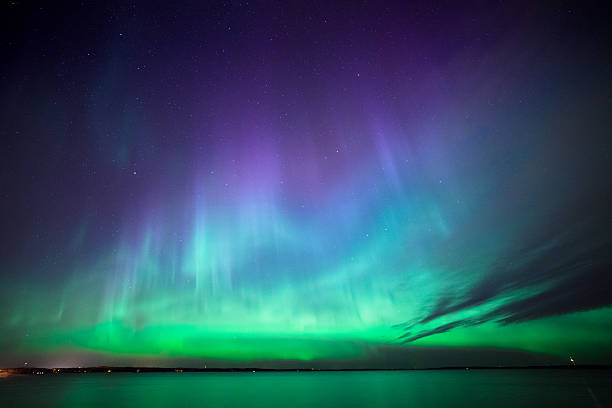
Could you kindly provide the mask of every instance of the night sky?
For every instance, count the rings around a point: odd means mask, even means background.
[[[564,2],[402,3],[313,1],[247,2],[48,2],[4,1],[1,7],[0,132],[0,366],[77,366],[94,364],[295,367],[429,367],[455,365],[568,364],[570,354],[578,364],[612,363],[612,25],[603,8]]]

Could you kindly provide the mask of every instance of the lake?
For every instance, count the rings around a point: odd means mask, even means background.
[[[0,406],[73,407],[133,407],[137,406],[158,407],[181,406],[224,407],[472,407],[612,407],[612,370],[568,370],[550,369],[518,370],[457,370],[322,372],[154,373],[71,374],[30,376],[11,376],[0,379]]]

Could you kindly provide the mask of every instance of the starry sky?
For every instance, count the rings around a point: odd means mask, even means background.
[[[579,2],[440,2],[158,2],[43,2],[3,1],[0,87],[0,366],[77,366],[94,364],[351,368],[360,367],[431,367],[457,365],[567,364],[572,355],[578,364],[612,363],[612,115],[612,36],[608,14],[593,2],[586,8]]]

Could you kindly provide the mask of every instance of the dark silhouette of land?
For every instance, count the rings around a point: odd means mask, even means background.
[[[39,367],[25,367],[0,369],[0,374],[17,375],[73,374],[100,373],[110,374],[115,373],[159,373],[174,372],[178,373],[203,372],[217,373],[232,372],[310,372],[314,371],[331,372],[366,371],[415,371],[438,370],[509,370],[526,369],[535,370],[558,369],[569,370],[592,369],[612,369],[612,365],[550,365],[544,366],[540,365],[538,366],[477,366],[459,367],[455,366],[449,367],[419,368],[359,368],[337,369],[293,368],[285,368],[281,369],[250,367],[252,368],[204,368],[182,367],[118,367],[110,366],[43,368]]]

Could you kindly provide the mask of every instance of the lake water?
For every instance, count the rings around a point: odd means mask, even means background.
[[[77,374],[26,376],[11,376],[0,379],[0,407],[26,406],[39,407],[166,407],[179,406],[204,407],[446,407],[612,407],[612,370],[551,370],[454,370],[359,372],[189,373],[147,373]]]

